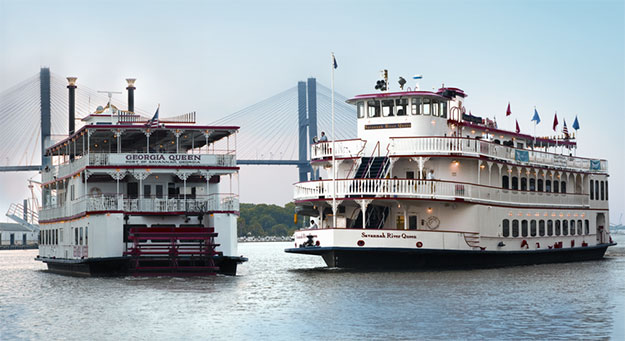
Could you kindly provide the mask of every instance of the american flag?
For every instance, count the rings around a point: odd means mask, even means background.
[[[148,121],[146,125],[150,128],[157,128],[160,126],[159,121],[159,113],[160,105],[159,105],[153,117]]]
[[[565,136],[565,139],[569,139],[569,134],[565,118],[564,120],[563,127],[562,131]]]

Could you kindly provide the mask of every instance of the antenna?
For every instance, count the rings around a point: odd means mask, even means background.
[[[108,104],[111,105],[112,97],[113,94],[122,94],[122,92],[110,91],[96,91],[99,93],[104,93],[108,94],[109,101]]]

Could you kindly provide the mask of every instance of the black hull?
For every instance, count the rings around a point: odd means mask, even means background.
[[[602,259],[608,246],[617,245],[613,243],[587,247],[518,251],[477,251],[469,250],[465,251],[426,249],[375,248],[325,247],[288,248],[284,252],[316,255],[322,256],[328,267],[364,269],[386,269],[390,270],[413,269],[452,269],[485,268],[554,263],[585,261]]]
[[[77,276],[125,276],[135,274],[132,267],[132,258],[128,257],[106,258],[100,258],[76,260],[70,260],[46,258],[38,257],[34,259],[46,263],[50,272],[64,275]],[[216,272],[220,274],[235,276],[238,264],[245,262],[248,259],[244,257],[237,257],[219,256],[214,258],[215,265],[220,268]],[[172,272],[167,274],[169,276],[191,276],[197,274],[186,272],[182,272],[178,273]],[[167,265],[169,260],[164,260],[162,265]],[[157,265],[158,261],[151,265]]]

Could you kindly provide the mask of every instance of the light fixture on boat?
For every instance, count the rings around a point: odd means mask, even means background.
[[[428,207],[427,209],[427,213],[432,213],[432,207]]]
[[[457,166],[459,165],[459,161],[457,160],[453,160],[452,163],[452,165]]]
[[[485,167],[484,163],[483,165],[482,163],[480,166],[481,169],[484,169]]]

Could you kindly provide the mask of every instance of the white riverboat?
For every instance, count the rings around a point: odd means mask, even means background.
[[[374,268],[398,268],[485,267],[601,259],[608,246],[615,245],[610,237],[608,216],[608,164],[606,160],[584,158],[570,155],[576,144],[573,138],[541,138],[497,128],[496,122],[467,114],[465,107],[466,93],[457,88],[443,87],[436,91],[415,91],[383,92],[357,96],[347,101],[357,107],[358,139],[314,143],[311,148],[311,165],[327,174],[320,178],[295,184],[294,194],[298,215],[311,217],[314,227],[295,231],[295,246],[284,251],[291,253],[321,255],[329,267]],[[333,162],[336,166],[336,176],[333,182]]]
[[[38,260],[47,263],[49,270],[62,273],[89,275],[113,275],[117,274],[186,276],[220,273],[234,275],[238,264],[247,259],[237,254],[236,222],[239,210],[238,194],[233,193],[233,176],[238,189],[238,168],[236,162],[236,136],[238,126],[203,126],[195,124],[195,112],[159,120],[158,110],[152,119],[142,118],[134,112],[134,79],[128,79],[128,110],[120,110],[110,103],[83,118],[84,125],[74,132],[74,104],[75,78],[69,78],[69,135],[45,150],[51,161],[42,172],[42,207],[39,213],[40,237]]]

